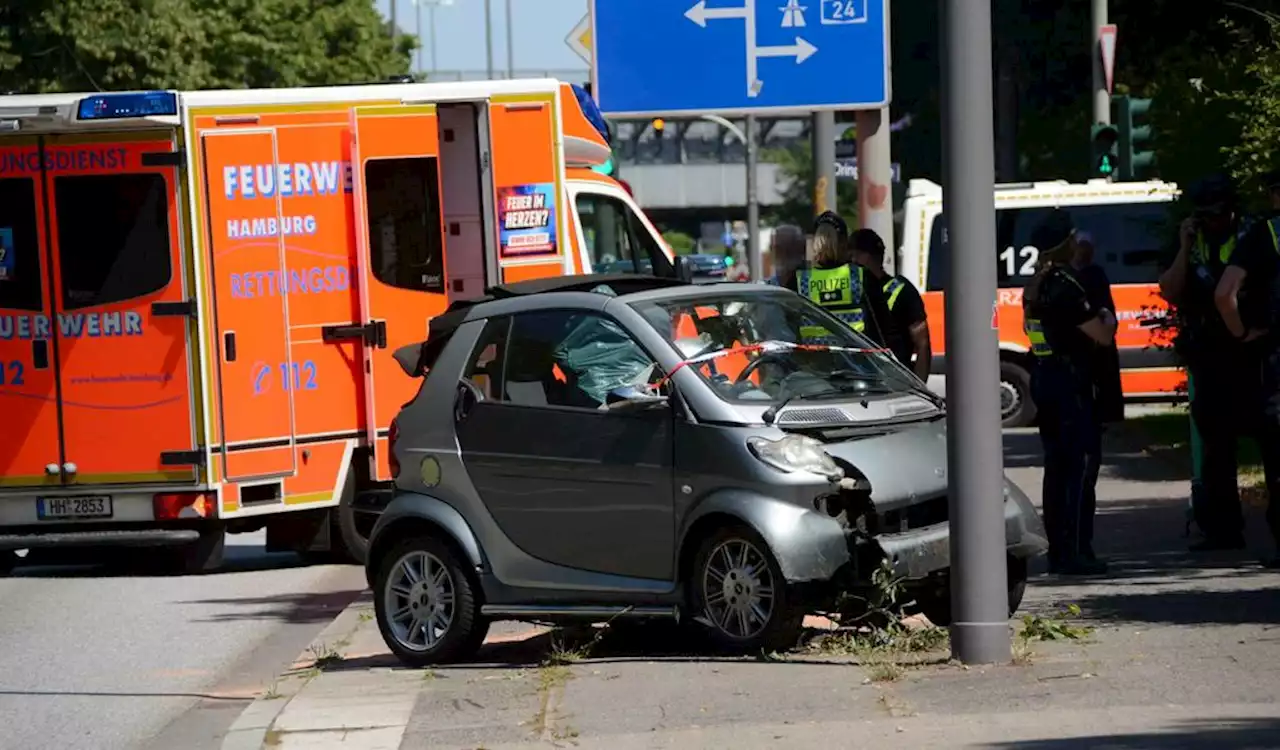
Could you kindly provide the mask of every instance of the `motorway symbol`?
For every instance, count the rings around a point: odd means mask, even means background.
[[[641,118],[712,112],[728,115],[754,113],[809,113],[816,110],[852,110],[880,108],[889,102],[887,15],[888,0],[591,0],[589,29],[594,91],[601,110],[608,116]],[[662,39],[661,50],[654,47],[652,39]]]

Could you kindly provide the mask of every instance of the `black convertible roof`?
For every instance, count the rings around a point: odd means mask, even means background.
[[[433,337],[450,332],[464,322],[467,312],[476,305],[499,300],[559,292],[589,292],[602,285],[608,286],[619,296],[652,290],[692,286],[689,282],[671,278],[632,274],[588,274],[550,277],[489,287],[483,297],[453,302],[445,312],[430,320],[429,331]]]

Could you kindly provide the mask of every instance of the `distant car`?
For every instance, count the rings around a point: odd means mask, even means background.
[[[720,278],[725,276],[728,270],[728,264],[724,255],[704,253],[698,253],[687,256],[695,276],[705,278]]]
[[[455,305],[431,321],[428,341],[395,352],[406,373],[426,379],[393,422],[388,448],[397,491],[372,530],[367,566],[379,628],[390,649],[405,663],[419,665],[467,658],[480,646],[492,619],[541,621],[672,618],[699,626],[722,646],[753,650],[794,645],[805,613],[830,608],[843,592],[862,589],[885,561],[919,591],[945,625],[949,545],[944,404],[908,371],[831,315],[790,291],[765,285],[703,284],[631,275],[595,275],[531,281],[495,288],[485,299]],[[1000,502],[1004,505],[1011,613],[1020,604],[1028,559],[1046,548],[1038,516],[1021,490],[1006,481]]]

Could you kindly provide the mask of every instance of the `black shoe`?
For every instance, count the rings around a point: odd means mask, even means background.
[[[1238,551],[1246,548],[1246,543],[1243,536],[1231,536],[1229,537],[1208,537],[1199,542],[1194,543],[1189,546],[1189,551],[1195,552]]]
[[[1075,559],[1060,564],[1055,572],[1061,575],[1072,576],[1092,576],[1105,574],[1108,569],[1107,563],[1099,560],[1081,556]]]

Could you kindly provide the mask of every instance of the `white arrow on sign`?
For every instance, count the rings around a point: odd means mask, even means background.
[[[754,8],[749,0],[747,5],[737,7],[707,8],[705,0],[699,0],[699,2],[687,11],[685,16],[701,27],[705,28],[708,20],[717,19],[747,18],[750,11],[753,15]]]
[[[1099,50],[1103,66],[1106,90],[1111,93],[1113,89],[1114,69],[1117,35],[1118,27],[1113,24],[1099,26]]]
[[[800,37],[796,37],[796,45],[785,46],[758,47],[756,41],[756,25],[755,0],[742,0],[743,6],[706,8],[706,0],[700,0],[685,13],[686,17],[701,27],[705,28],[708,20],[741,18],[745,22],[747,70],[747,91],[749,98],[758,96],[763,86],[763,81],[758,78],[758,60],[762,57],[793,57],[798,65],[814,55],[818,50],[815,46]]]
[[[816,47],[802,38],[797,37],[795,46],[758,47],[755,53],[760,57],[795,57],[797,63],[802,63],[818,51]]]

